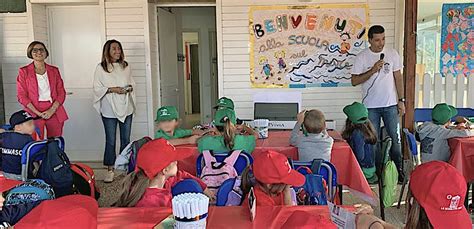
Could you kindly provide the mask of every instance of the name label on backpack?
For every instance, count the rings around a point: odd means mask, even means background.
[[[54,167],[53,170],[55,172],[60,169],[64,166],[63,164],[59,164],[59,165]]]

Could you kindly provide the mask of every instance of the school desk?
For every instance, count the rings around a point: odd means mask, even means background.
[[[239,206],[233,207],[210,207],[207,222],[207,228],[254,228],[258,229],[263,228],[279,229],[286,221],[289,216],[295,211],[303,211],[329,219],[329,211],[327,206],[300,206],[286,207],[282,206],[274,207],[257,207],[255,220],[252,224],[250,220],[250,213],[248,209]],[[157,224],[167,217],[172,214],[171,208],[99,208],[98,217],[98,229],[118,229],[122,228],[127,229],[152,228]],[[351,211],[356,210],[352,207],[343,207]]]
[[[378,199],[376,198],[363,174],[361,169],[348,143],[344,141],[339,133],[335,131],[330,131],[329,135],[335,139],[331,156],[331,163],[333,163],[336,168],[338,177],[337,178],[338,184],[344,185],[350,189],[351,193],[376,206]],[[257,140],[255,152],[251,153],[254,155],[269,150],[274,150],[281,153],[294,160],[298,160],[298,155],[297,148],[290,146],[289,142],[291,131],[269,131],[269,138]],[[184,145],[176,147],[179,152],[189,151],[193,151],[192,156],[178,162],[178,167],[183,170],[195,175],[196,173],[196,161],[199,154],[196,145]]]
[[[452,165],[460,172],[462,173],[465,178],[467,182],[474,182],[474,137],[470,137],[468,138],[454,138],[448,140],[451,151],[451,156],[449,162]]]

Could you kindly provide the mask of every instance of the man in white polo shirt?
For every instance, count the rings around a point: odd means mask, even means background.
[[[390,157],[395,163],[399,172],[399,181],[403,179],[401,148],[400,127],[399,117],[405,113],[405,104],[403,81],[402,75],[400,71],[403,67],[398,53],[393,49],[385,46],[385,39],[384,28],[379,25],[374,25],[369,29],[368,34],[370,47],[364,50],[357,55],[354,65],[351,71],[352,76],[351,81],[353,86],[362,85],[362,103],[368,108],[370,120],[376,129],[378,137],[380,137],[380,124],[382,119],[388,134],[392,139],[393,143],[390,153]],[[378,157],[381,153],[375,153]],[[380,162],[380,157],[376,161]]]

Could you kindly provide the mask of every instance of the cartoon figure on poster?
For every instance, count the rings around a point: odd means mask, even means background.
[[[468,3],[464,4],[444,4],[442,10],[441,46],[440,63],[440,67],[442,75],[452,74],[456,76],[461,74],[467,77],[474,74],[474,32],[473,28],[474,24],[474,3]]]
[[[366,4],[341,5],[329,4],[306,6],[257,6],[251,7],[249,14],[251,25],[251,50],[250,54],[252,87],[275,88],[330,87],[351,86],[350,81],[351,77],[350,73],[356,54],[367,47],[367,38],[366,29],[368,22],[368,10]]]

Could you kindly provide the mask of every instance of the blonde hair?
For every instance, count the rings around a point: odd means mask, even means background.
[[[306,112],[303,124],[307,132],[316,134],[320,133],[326,128],[325,119],[324,113],[318,110],[314,109]]]
[[[149,185],[150,181],[143,171],[140,168],[138,172],[133,172],[129,174],[122,180],[121,184],[121,188],[119,198],[112,206],[119,207],[134,207],[142,197]]]
[[[225,146],[230,150],[232,150],[234,146],[235,135],[236,135],[237,130],[235,126],[228,117],[227,120],[225,122],[223,127],[217,127],[219,131],[223,133],[224,141]]]
[[[405,228],[408,229],[431,229],[433,228],[425,211],[423,208],[409,190],[407,197],[407,222]]]

